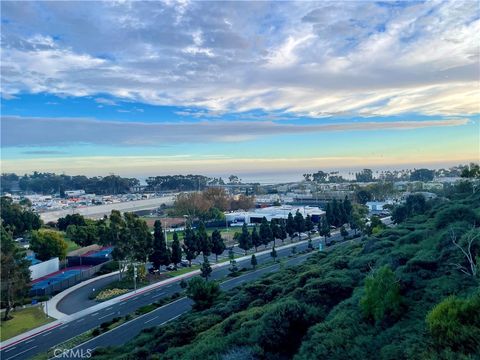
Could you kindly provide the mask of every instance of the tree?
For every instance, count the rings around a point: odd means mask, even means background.
[[[171,260],[174,264],[177,268],[177,264],[181,262],[182,258],[182,250],[178,237],[178,235],[175,231],[173,234],[173,241],[171,247]]]
[[[218,262],[218,256],[222,254],[225,250],[226,247],[221,235],[220,231],[216,230],[215,229],[212,233],[211,239],[212,247],[212,252],[215,254],[216,258],[216,262]]]
[[[272,249],[271,253],[270,254],[270,255],[273,259],[275,263],[276,262],[277,254],[277,250],[276,252],[275,245]]]
[[[355,195],[356,199],[359,204],[365,205],[367,202],[372,200],[372,194],[368,191],[363,189],[356,192]]]
[[[312,175],[313,181],[314,181],[318,183],[323,183],[327,181],[328,174],[320,170],[313,174]]]
[[[248,250],[252,247],[251,238],[246,223],[244,223],[242,227],[242,231],[238,237],[239,245],[238,243],[239,248],[240,248],[245,251],[245,255],[246,255]]]
[[[198,245],[195,233],[194,232],[191,228],[190,224],[187,224],[184,235],[183,246],[183,251],[185,252],[186,258],[189,262],[189,266],[191,266],[191,261],[197,257],[198,255]]]
[[[360,172],[355,174],[356,180],[358,182],[372,182],[373,180],[373,173],[371,169],[364,169]]]
[[[477,262],[479,258],[480,252],[480,230],[476,228],[472,228],[472,229],[465,233],[459,241],[453,229],[451,229],[450,234],[450,238],[452,242],[461,252],[465,259],[465,265],[461,263],[454,264],[458,270],[469,276],[476,277],[478,268]]]
[[[251,260],[251,264],[254,270],[255,269],[256,269],[257,264],[257,260],[255,254],[252,254]]]
[[[91,245],[96,243],[100,241],[99,234],[99,228],[96,223],[91,220],[83,226],[77,225],[69,225],[66,230],[66,234],[69,239],[73,241],[77,244],[83,247]]]
[[[353,207],[351,201],[347,198],[349,197],[345,196],[342,206],[344,211],[345,219],[344,218],[344,223],[350,223],[352,219],[353,213]]]
[[[290,238],[292,238],[295,232],[295,222],[293,216],[290,211],[290,214],[289,212],[288,217],[286,223],[286,231]]]
[[[365,316],[371,317],[377,322],[383,321],[386,316],[393,317],[398,315],[400,310],[401,302],[400,287],[395,275],[389,266],[385,265],[368,276],[365,281],[365,295],[360,299],[360,304]]]
[[[419,181],[426,182],[431,181],[434,179],[435,171],[424,168],[420,169],[415,169],[410,175],[410,180],[413,181]]]
[[[228,254],[230,262],[230,265],[229,270],[231,273],[232,274],[237,274],[235,273],[239,270],[238,269],[235,258],[235,254],[234,253],[233,248],[230,248]]]
[[[345,239],[349,234],[350,233],[346,230],[345,226],[342,225],[340,231],[340,233],[344,240],[345,240]]]
[[[158,270],[160,269],[162,265],[166,266],[170,264],[171,259],[171,255],[169,250],[167,247],[166,241],[160,219],[154,222],[153,248],[153,252],[150,254],[149,259],[153,264],[153,267]]]
[[[19,301],[28,295],[30,279],[30,271],[29,269],[30,263],[25,257],[24,251],[16,245],[10,233],[9,234],[1,224],[0,227],[0,250],[1,280],[0,291],[2,304],[5,308],[3,321],[9,320],[9,314],[15,303]]]
[[[30,249],[35,252],[37,259],[44,261],[48,260],[54,257],[58,257],[61,260],[65,259],[66,257],[68,245],[65,241],[63,236],[60,232],[52,230],[46,230],[42,229],[37,231],[33,231],[30,242]]]
[[[36,230],[40,228],[42,224],[42,222],[38,214],[34,213],[30,208],[14,203],[12,199],[8,197],[1,197],[0,202],[0,214],[2,221],[2,225],[5,227],[6,231],[10,231],[14,237],[23,235],[27,231]]]
[[[258,250],[258,246],[262,245],[262,240],[260,236],[257,231],[257,227],[255,226],[252,231],[251,235],[252,243],[255,249],[255,252],[259,251]]]
[[[436,344],[443,348],[450,348],[455,351],[459,351],[475,354],[480,354],[480,319],[480,294],[478,293],[468,298],[460,298],[455,296],[451,296],[445,299],[435,306],[426,316],[426,321],[428,329]]]
[[[331,236],[330,231],[330,226],[326,218],[327,217],[322,217],[320,220],[318,227],[319,229],[319,234],[320,236],[324,236],[324,240],[326,244],[326,239]]]
[[[64,217],[58,219],[57,224],[58,229],[65,232],[69,225],[84,226],[86,225],[86,221],[84,217],[82,215],[78,214],[69,214]]]
[[[221,293],[219,285],[213,281],[208,282],[200,277],[193,277],[188,283],[186,291],[187,296],[195,302],[192,307],[196,310],[203,310],[211,307],[220,294]]]
[[[305,220],[302,214],[297,209],[297,211],[294,218],[295,226],[295,231],[298,232],[299,236],[300,240],[301,239],[301,235],[299,235],[305,231]]]
[[[208,256],[211,254],[212,248],[212,243],[211,239],[208,235],[204,222],[200,222],[196,236],[199,247],[199,251],[201,251],[204,256]]]
[[[266,248],[269,243],[273,240],[273,236],[271,228],[268,223],[266,217],[263,217],[260,226],[259,233],[262,243],[265,247]]]
[[[204,257],[202,265],[200,271],[201,269],[201,276],[207,280],[208,280],[208,278],[212,272],[212,269],[209,262],[208,257],[204,255]]]
[[[312,220],[310,215],[308,214],[305,219],[305,229],[308,233],[309,238],[311,238],[311,232],[314,228],[314,224]]]
[[[282,243],[282,245],[287,237],[286,224],[286,223],[285,219],[281,218],[279,222],[279,232],[277,236],[280,240],[281,238]]]
[[[272,219],[270,222],[271,238],[273,241],[277,238],[279,234],[280,228],[278,224],[278,220],[276,219]]]
[[[460,176],[463,178],[476,178],[476,179],[480,178],[480,164],[470,163],[470,165],[463,168]]]

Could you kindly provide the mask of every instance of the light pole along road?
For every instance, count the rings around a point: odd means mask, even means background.
[[[133,313],[139,307],[150,304],[182,290],[180,286],[180,279],[167,285],[134,294],[112,305],[50,329],[23,339],[15,344],[2,348],[0,355],[1,360],[15,360],[28,359],[39,353],[47,351],[55,346],[98,326],[102,323],[118,317]],[[130,340],[144,328],[160,325],[177,317],[191,308],[191,299],[181,298],[140,317],[134,319],[79,346],[78,349],[92,349],[97,347],[123,344]],[[254,280],[269,272],[278,271],[279,263],[274,265],[258,269],[225,281],[221,285],[222,289],[227,290],[246,282]],[[229,272],[228,267],[213,269],[210,280],[223,279]],[[303,262],[309,254],[298,256],[287,261],[287,265],[294,265]],[[288,257],[292,252],[291,248],[277,249],[277,258]],[[270,253],[257,255],[258,265],[272,260]],[[237,262],[238,266],[250,268],[250,259]],[[308,246],[307,242],[295,244],[299,252]],[[319,236],[311,240],[316,249],[318,245],[322,240]],[[332,234],[331,240],[341,240],[339,234]]]

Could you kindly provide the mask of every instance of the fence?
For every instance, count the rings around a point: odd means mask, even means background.
[[[59,281],[55,281],[45,286],[30,289],[29,297],[37,296],[41,296],[55,294],[60,292],[80,282],[88,279],[92,277],[95,273],[99,271],[101,267],[111,261],[111,260],[99,264],[85,269],[76,274],[64,279]]]

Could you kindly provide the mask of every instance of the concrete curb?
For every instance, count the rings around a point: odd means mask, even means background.
[[[195,270],[188,273],[176,276],[144,287],[138,290],[127,293],[85,309],[71,315],[64,314],[57,310],[52,304],[57,304],[64,296],[73,291],[94,281],[107,276],[112,276],[116,273],[107,274],[87,280],[72,287],[57,295],[49,301],[49,316],[54,310],[59,317],[57,321],[52,322],[18,335],[1,343],[0,344],[0,350],[13,345],[17,343],[45,332],[52,329],[112,305],[119,302],[126,301],[130,298],[146,292],[156,288],[164,286],[182,279],[186,279],[194,276],[200,274],[200,270]],[[268,249],[234,259],[238,262],[249,260],[252,254],[257,256],[271,253],[271,248]],[[307,239],[275,248],[278,250],[287,249],[308,242],[308,237]],[[230,265],[230,261],[226,261],[221,263],[213,264],[212,269],[225,267]],[[318,236],[310,240],[316,240],[322,237]],[[339,232],[332,232],[333,235]]]
[[[120,271],[116,271],[111,273],[106,274],[86,280],[75,285],[59,293],[46,302],[48,303],[44,304],[43,309],[45,313],[48,306],[48,315],[56,319],[60,319],[68,315],[57,310],[57,306],[60,301],[65,297],[74,291],[93,282],[100,280],[104,278],[117,275]]]

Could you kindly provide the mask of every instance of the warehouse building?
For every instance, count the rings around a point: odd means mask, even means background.
[[[253,224],[260,223],[264,216],[269,222],[273,219],[287,219],[289,214],[295,215],[298,210],[305,218],[309,214],[311,217],[313,222],[318,222],[321,216],[325,215],[324,211],[317,207],[305,206],[295,206],[285,205],[283,206],[275,206],[256,209],[249,211],[242,211],[227,213],[225,213],[226,221],[230,224],[243,224],[241,223]]]

